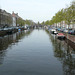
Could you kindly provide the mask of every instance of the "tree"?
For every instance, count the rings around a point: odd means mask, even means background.
[[[18,18],[17,20],[17,24],[19,24],[19,26],[24,26],[25,25],[25,21],[21,18]]]
[[[45,25],[50,25],[48,24],[50,23],[48,19],[45,23]]]
[[[69,7],[68,7],[64,9],[63,8],[54,15],[50,21],[48,20],[44,22],[44,21],[40,24],[51,25],[56,24],[56,28],[57,26],[57,22],[58,24],[59,22],[61,27],[61,22],[64,21],[65,21],[66,24],[67,22],[68,28],[71,23],[72,23],[74,27],[75,21],[75,1],[72,1]]]
[[[44,25],[46,23],[44,21],[40,24]]]

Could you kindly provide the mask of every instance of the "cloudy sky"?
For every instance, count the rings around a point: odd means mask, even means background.
[[[37,21],[41,22],[44,21],[49,20],[53,17],[51,16],[55,16],[53,15],[61,9],[64,8],[68,7],[66,6],[71,4],[69,3],[73,1],[74,0],[0,0],[0,8],[1,8],[5,10],[10,13],[12,13],[13,10],[14,12],[19,14],[19,16],[20,16],[24,19],[29,19],[34,21],[35,22],[39,22]]]

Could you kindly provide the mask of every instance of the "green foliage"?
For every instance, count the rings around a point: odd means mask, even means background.
[[[45,23],[45,25],[49,25],[49,21],[48,19]]]
[[[46,23],[44,21],[40,24],[44,25]]]
[[[24,26],[25,25],[25,21],[21,18],[18,18],[17,20],[17,24],[19,24],[19,26]]]
[[[31,24],[29,20],[25,20],[25,24],[31,25],[29,24]]]
[[[53,25],[55,22],[56,24],[60,22],[60,24],[63,20],[64,21],[69,25],[72,23],[75,23],[75,1],[72,1],[70,6],[64,9],[62,9],[55,14],[50,21],[48,20],[45,22],[44,23],[46,25]],[[43,24],[43,22],[41,23]]]
[[[35,23],[31,20],[25,20],[25,24],[30,25],[34,25]]]

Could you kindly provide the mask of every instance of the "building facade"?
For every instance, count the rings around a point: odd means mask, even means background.
[[[12,15],[4,10],[0,9],[0,28],[5,27],[13,26],[12,25]]]
[[[0,9],[0,28],[9,27],[15,26],[19,26],[17,23],[17,19],[19,18],[18,13],[11,12],[13,13],[11,14],[9,13],[4,10]]]
[[[13,24],[11,25],[16,26],[17,23],[16,22],[17,18],[16,20],[16,16],[14,12],[12,14]]]
[[[17,18],[21,18],[17,15],[19,14],[17,13],[12,12],[12,14],[13,24],[11,25],[16,26],[18,26],[17,20],[19,19]]]

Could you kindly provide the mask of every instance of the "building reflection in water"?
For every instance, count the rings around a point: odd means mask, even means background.
[[[72,48],[75,48],[75,47],[71,48],[70,43],[71,42],[67,40],[63,41],[65,40],[61,40],[57,39],[55,35],[50,34],[47,32],[49,34],[51,42],[52,42],[54,50],[54,55],[57,59],[58,60],[62,63],[63,66],[61,67],[63,67],[64,75],[75,75],[75,49]]]
[[[6,54],[7,49],[8,47],[12,47],[12,45],[14,45],[18,43],[19,42],[21,42],[19,41],[25,37],[27,37],[31,34],[32,30],[26,30],[24,31],[18,32],[14,34],[10,35],[5,35],[7,36],[0,37],[0,65],[3,63],[4,57]]]

